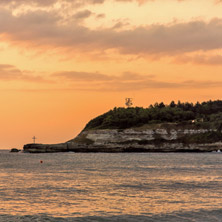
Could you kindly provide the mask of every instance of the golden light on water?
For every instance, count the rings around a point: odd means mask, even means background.
[[[182,215],[191,214],[195,212],[209,211],[221,208],[221,193],[220,186],[222,179],[220,175],[221,161],[221,155],[209,153],[201,154],[83,154],[77,154],[73,153],[63,154],[40,154],[36,155],[24,154],[9,154],[5,152],[1,156],[2,167],[6,167],[0,173],[1,179],[0,183],[1,195],[0,207],[5,215],[38,215],[43,214],[55,217],[80,217],[97,216],[140,215],[156,217],[162,215]],[[13,159],[12,163],[8,162]],[[43,160],[41,164],[39,160]]]

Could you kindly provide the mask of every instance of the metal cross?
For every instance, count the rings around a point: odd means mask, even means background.
[[[37,139],[35,136],[31,139],[33,139],[33,143],[35,144],[35,140]]]

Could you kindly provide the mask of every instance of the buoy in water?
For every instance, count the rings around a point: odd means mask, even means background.
[[[43,163],[42,159],[41,161],[40,159],[40,163]]]

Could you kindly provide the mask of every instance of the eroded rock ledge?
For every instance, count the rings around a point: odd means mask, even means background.
[[[24,145],[23,152],[38,153],[65,152],[76,152],[210,152],[222,149],[222,143],[221,132],[211,129],[200,129],[186,128],[182,129],[177,127],[174,128],[170,127],[165,127],[167,128],[143,129],[138,128],[121,130],[117,129],[87,130],[82,132],[75,138],[64,143],[56,144],[30,144]]]

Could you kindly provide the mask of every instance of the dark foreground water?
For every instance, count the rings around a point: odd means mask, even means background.
[[[160,153],[132,153],[124,154],[90,153],[86,154],[72,153],[40,154],[12,153],[5,151],[0,151],[0,221],[19,221],[23,222],[30,221],[110,221],[173,221],[178,222],[189,221],[196,222],[213,221],[211,222],[222,221],[222,153],[172,153],[168,154]]]

